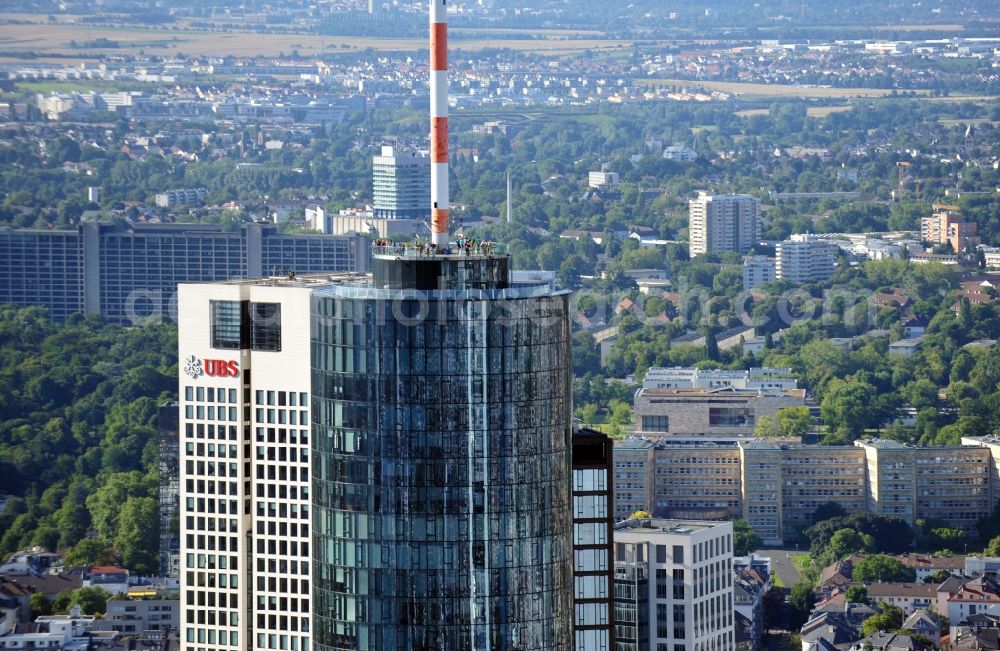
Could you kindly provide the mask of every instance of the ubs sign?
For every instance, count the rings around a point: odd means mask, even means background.
[[[200,359],[192,355],[185,360],[183,372],[194,380],[204,375],[212,377],[238,377],[240,373],[238,361],[233,360],[211,359]]]

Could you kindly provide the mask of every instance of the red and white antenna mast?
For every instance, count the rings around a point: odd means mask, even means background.
[[[431,129],[431,231],[432,243],[442,250],[447,249],[449,244],[449,177],[448,154],[448,104],[447,51],[447,11],[446,0],[429,0],[430,12],[430,107]]]

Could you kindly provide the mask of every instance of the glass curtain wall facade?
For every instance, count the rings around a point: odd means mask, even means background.
[[[571,369],[567,313],[569,293],[543,285],[508,285],[505,281],[492,289],[405,290],[343,285],[317,290],[312,299],[313,322],[314,646],[316,650],[491,649],[572,649],[573,593],[571,479]]]

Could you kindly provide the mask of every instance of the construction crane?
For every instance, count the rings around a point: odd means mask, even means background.
[[[960,207],[958,205],[941,203],[936,202],[932,204],[933,211],[949,211],[956,212],[960,211]]]
[[[897,161],[898,175],[898,186],[901,194],[905,188],[906,179],[911,163],[907,161]]]

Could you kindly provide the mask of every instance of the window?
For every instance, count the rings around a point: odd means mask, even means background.
[[[749,408],[722,407],[718,408],[709,408],[709,426],[736,427],[753,426],[755,422],[753,411]]]
[[[665,415],[642,415],[642,430],[652,432],[669,432],[669,416]]]
[[[210,301],[211,333],[211,344],[213,348],[224,349],[239,349],[246,346],[243,337],[244,330],[243,326],[247,303],[238,301]]]
[[[250,303],[250,332],[251,346],[253,350],[270,351],[281,351],[281,312],[279,303]]]
[[[214,349],[234,349],[249,348],[262,351],[281,351],[281,319],[279,303],[251,303],[247,301],[210,301],[211,319],[211,344]]]
[[[680,564],[684,563],[684,550],[683,546],[678,545],[674,545],[672,550],[673,554],[673,562]]]

